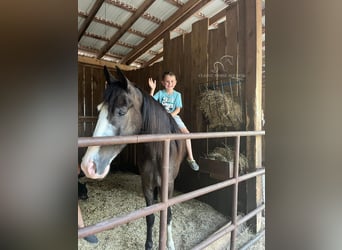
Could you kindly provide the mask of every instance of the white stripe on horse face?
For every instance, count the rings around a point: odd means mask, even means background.
[[[107,105],[105,105],[102,103],[97,106],[99,111],[100,111],[98,120],[95,129],[93,133],[93,136],[114,136],[117,130],[114,126],[109,123],[107,119],[108,111]],[[101,146],[89,146],[83,158],[82,163],[82,164],[86,164],[94,159],[94,155],[98,154],[100,147]],[[115,158],[118,153],[114,154],[111,160]]]
[[[102,103],[98,106],[99,112],[100,110],[99,117],[93,134],[94,138],[96,136],[115,136],[116,134],[117,129],[111,124],[109,122],[107,118],[108,114],[108,107]]]

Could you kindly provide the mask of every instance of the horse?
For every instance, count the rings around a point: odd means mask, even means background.
[[[122,136],[142,134],[157,134],[180,133],[181,132],[172,116],[166,111],[164,107],[151,96],[129,81],[117,66],[116,69],[118,79],[112,76],[105,65],[104,70],[107,86],[105,90],[103,102],[98,106],[99,114],[98,120],[92,136]],[[146,207],[156,203],[161,190],[161,177],[163,157],[163,142],[152,142],[150,143],[138,144],[138,166],[142,182],[142,189],[146,203]],[[81,167],[87,177],[95,179],[100,179],[105,177],[109,173],[110,164],[126,145],[111,145],[109,146],[89,146],[82,160]],[[180,165],[185,156],[186,151],[184,140],[170,140],[169,163],[168,198],[172,197],[174,188],[174,181],[178,174]],[[153,249],[152,230],[155,217],[152,213],[151,215],[146,216],[147,232],[145,245],[145,249]],[[167,245],[168,249],[175,249],[172,237],[172,216],[171,207],[168,207],[167,214]]]

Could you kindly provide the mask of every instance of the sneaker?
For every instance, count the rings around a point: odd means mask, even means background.
[[[94,235],[90,235],[83,238],[87,241],[87,242],[95,244],[98,243],[98,238]]]
[[[187,161],[190,166],[194,171],[198,171],[199,169],[199,165],[195,162],[197,161],[193,160],[187,159]]]

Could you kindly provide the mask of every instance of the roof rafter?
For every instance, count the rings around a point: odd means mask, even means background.
[[[120,29],[114,34],[110,40],[106,45],[102,47],[98,55],[97,54],[97,59],[98,59],[102,58],[109,49],[122,37],[135,22],[152,4],[155,0],[146,0],[148,1],[144,1],[141,5],[127,21],[123,24],[121,29]]]
[[[79,45],[78,48],[84,51],[86,51],[94,54],[94,56],[95,58],[98,53],[98,50],[92,47]],[[106,57],[112,57],[118,60],[121,60],[123,57],[123,55],[110,52],[107,53],[103,56]]]
[[[179,8],[183,6],[184,4],[184,3],[178,0],[166,0],[166,2],[168,2],[173,5]],[[193,15],[198,18],[201,18],[202,19],[207,17],[202,13],[200,12],[196,13],[193,14]]]
[[[152,64],[159,59],[163,57],[163,51],[159,53],[151,59],[142,65],[142,67],[146,67]]]
[[[90,37],[95,39],[103,41],[108,42],[111,40],[105,37],[94,34],[93,33],[85,32],[84,36]],[[118,45],[128,48],[134,49],[136,47],[132,45],[121,41],[119,41],[121,40],[117,41],[117,45]]]
[[[107,25],[114,28],[121,29],[122,27],[123,26],[116,23],[109,21],[107,21],[104,19],[99,18],[95,16],[94,19],[94,21],[102,24]],[[128,32],[133,33],[131,34],[137,35],[141,37],[146,38],[148,35],[136,30],[130,28],[129,30],[128,28]],[[89,16],[82,12],[80,12],[77,14],[81,17],[86,18]]]
[[[209,26],[214,24],[220,20],[224,18],[226,18],[227,9],[224,9],[220,11],[209,19]]]
[[[81,38],[86,30],[89,26],[96,14],[102,5],[104,1],[105,0],[97,0],[93,5],[93,6],[90,11],[88,16],[84,22],[83,23],[79,31],[78,36],[78,40],[79,42]]]
[[[128,4],[120,1],[118,0],[104,0],[108,3],[113,5],[117,7],[125,10],[134,14],[137,10],[134,6]],[[146,19],[159,25],[160,24],[163,22],[162,20],[154,16],[149,13],[143,13],[142,12],[141,17]]]
[[[180,8],[169,18],[154,31],[143,41],[138,45],[136,49],[133,50],[124,57],[121,63],[125,64],[129,64],[133,62],[143,54],[163,37],[164,33],[170,30],[172,30],[179,26],[182,22],[199,10],[205,5],[212,0],[206,0],[202,1],[194,0],[190,0]]]

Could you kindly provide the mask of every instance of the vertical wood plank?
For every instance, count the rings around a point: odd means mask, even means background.
[[[229,67],[229,74],[235,76],[237,72],[236,71],[240,63],[238,49],[239,49],[238,42],[238,33],[237,12],[237,5],[233,5],[232,7],[227,9],[226,14],[226,20],[225,25],[226,23],[227,37],[227,41],[226,54],[232,56],[233,56],[233,63],[234,64]]]
[[[184,65],[182,69],[183,73],[182,80],[184,82],[183,103],[184,107],[184,112],[182,118],[184,122],[190,131],[192,130],[191,121],[191,114],[192,109],[191,105],[192,101],[191,96],[191,81],[192,73],[191,75],[192,70],[191,61],[192,63],[191,44],[191,34],[187,33],[184,37],[184,48],[183,63]]]
[[[197,22],[192,25],[191,40],[191,51],[192,55],[191,62],[191,77],[192,75],[191,84],[191,131],[194,132],[205,131],[203,124],[202,115],[199,109],[199,84],[204,83],[208,81],[208,50],[207,52],[208,44],[208,38],[209,34],[208,29],[209,20],[206,18]]]
[[[79,63],[78,64],[78,117],[82,116],[83,114],[83,65]],[[78,124],[78,136],[83,136],[84,132],[83,126],[83,122],[79,121]]]
[[[246,52],[246,104],[246,130],[261,130],[262,128],[261,122],[262,100],[262,18],[262,11],[261,0],[246,0],[245,16],[246,28]],[[246,182],[247,186],[247,212],[250,211],[262,203],[262,194],[261,177],[258,177]],[[261,166],[261,160],[262,138],[260,137],[247,137],[247,155],[250,165],[250,170],[252,171]],[[249,221],[250,226],[254,232],[260,231],[261,223],[261,213]]]

